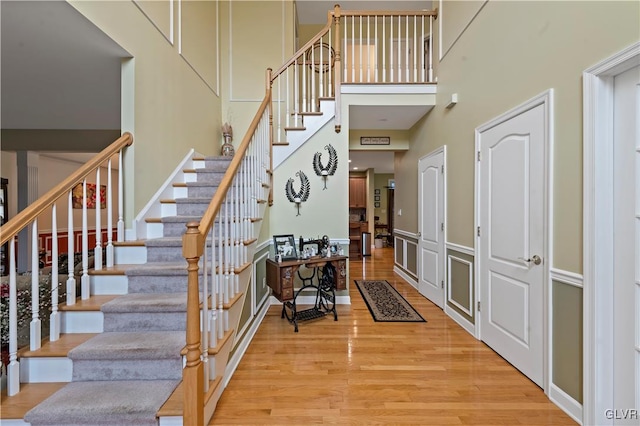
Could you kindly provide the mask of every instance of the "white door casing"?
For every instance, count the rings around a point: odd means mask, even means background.
[[[445,258],[445,170],[446,147],[443,146],[419,160],[418,183],[419,258],[418,285],[419,292],[441,308],[444,308]]]
[[[613,418],[632,407],[616,407],[614,362],[615,356],[615,340],[613,331],[615,326],[615,290],[612,284],[615,280],[614,255],[614,226],[615,184],[614,171],[616,167],[614,159],[614,83],[615,77],[640,64],[640,42],[636,42],[583,72],[583,91],[584,95],[583,114],[583,260],[583,327],[584,331],[583,370],[583,424],[612,425],[623,419]],[[635,374],[636,392],[640,396],[640,328],[636,328],[636,369],[627,373]],[[640,284],[635,283],[636,299],[635,318],[627,318],[640,325]],[[640,252],[640,235],[637,234],[636,250]],[[636,201],[636,216],[640,209]],[[636,269],[636,281],[640,272]],[[639,152],[636,147],[636,159]]]
[[[541,387],[547,389],[547,309],[550,225],[548,219],[551,130],[550,119],[553,92],[550,90],[476,129],[478,160],[476,166],[476,201],[478,298],[480,310],[477,314],[479,338]]]

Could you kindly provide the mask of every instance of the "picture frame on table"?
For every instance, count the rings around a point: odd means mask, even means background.
[[[284,234],[282,235],[274,235],[273,238],[274,246],[274,250],[276,257],[280,255],[282,260],[294,260],[298,258],[295,241],[294,234]]]

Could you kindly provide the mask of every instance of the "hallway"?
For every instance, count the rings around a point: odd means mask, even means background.
[[[393,248],[374,249],[372,256],[358,261],[350,261],[350,279],[349,288],[352,305],[338,305],[338,323],[328,318],[300,324],[299,333],[294,333],[292,325],[280,318],[281,306],[272,306],[219,401],[210,425],[233,424],[279,424],[306,425],[315,423],[443,425],[447,424],[504,425],[542,425],[577,424],[546,398],[541,389],[482,343],[476,340],[402,279],[393,272]],[[360,279],[386,279],[427,319],[427,323],[375,323],[353,282]]]

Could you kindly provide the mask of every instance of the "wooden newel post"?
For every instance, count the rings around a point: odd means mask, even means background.
[[[334,119],[335,123],[335,132],[340,134],[341,128],[341,75],[342,71],[341,60],[341,51],[340,26],[341,14],[340,5],[336,4],[334,7],[334,46],[333,46],[335,54],[334,67],[334,83],[335,117]]]
[[[266,80],[267,84],[267,95],[269,99],[269,116],[268,120],[269,124],[269,155],[270,161],[269,170],[273,170],[273,133],[274,135],[273,126],[273,105],[272,76],[272,68],[267,68]],[[268,205],[271,206],[273,205],[273,176],[274,175],[270,174],[270,186],[268,198]]]
[[[187,230],[183,237],[183,255],[188,263],[187,306],[186,341],[186,364],[183,370],[184,400],[183,425],[204,425],[204,375],[201,357],[200,305],[199,300],[198,269],[198,263],[203,251],[203,237],[198,230],[199,222],[188,222]]]

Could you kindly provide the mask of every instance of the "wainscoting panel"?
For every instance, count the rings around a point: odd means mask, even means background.
[[[400,230],[394,230],[394,271],[400,275],[417,289],[418,281],[418,252],[418,238],[416,234]]]
[[[475,307],[476,301],[474,268],[474,253],[473,249],[448,243],[446,244],[447,268],[447,283],[446,294],[445,313],[457,322],[466,330],[473,335],[475,335],[475,315],[476,311]]]
[[[551,287],[551,380],[553,385],[560,389],[567,395],[575,400],[578,404],[582,404],[583,386],[583,289],[572,280],[568,282],[558,280],[556,274],[552,274]]]
[[[178,47],[180,54],[191,67],[202,79],[213,92],[218,94],[219,56],[219,14],[218,1],[179,1],[180,13]]]

